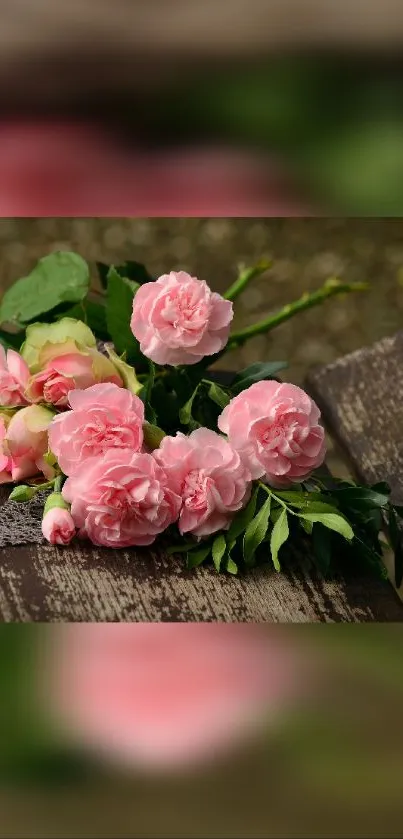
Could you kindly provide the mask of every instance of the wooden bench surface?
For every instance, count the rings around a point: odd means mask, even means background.
[[[307,555],[289,555],[284,573],[278,574],[269,567],[256,569],[247,576],[236,578],[217,574],[211,567],[188,572],[181,557],[167,557],[161,548],[144,551],[135,549],[116,551],[96,548],[77,542],[67,548],[56,548],[40,542],[37,535],[40,504],[36,501],[18,508],[6,500],[8,492],[3,488],[0,501],[0,533],[8,533],[0,550],[0,621],[174,621],[343,622],[403,621],[403,605],[390,583],[369,576],[355,575],[326,581],[310,568]],[[330,431],[342,444],[357,474],[364,481],[389,480],[393,486],[394,500],[403,504],[403,446],[401,436],[403,425],[403,332],[396,336],[311,373],[306,384],[322,409]],[[27,544],[13,545],[11,515],[24,516],[25,540],[37,538]]]

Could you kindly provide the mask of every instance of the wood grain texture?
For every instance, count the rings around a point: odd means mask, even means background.
[[[321,408],[325,420],[332,434],[342,446],[359,480],[370,483],[386,480],[391,485],[393,502],[403,505],[403,331],[396,335],[344,357],[330,365],[311,372],[307,379],[307,387]]]
[[[306,556],[289,557],[294,569],[279,574],[268,568],[259,568],[246,577],[235,578],[217,574],[209,567],[190,572],[184,568],[183,558],[167,557],[162,551],[110,550],[94,548],[76,543],[68,548],[56,548],[49,545],[30,545],[3,549],[0,561],[0,620],[5,621],[85,622],[90,621],[185,621],[264,622],[358,622],[403,620],[403,607],[389,584],[372,578],[326,581],[309,569]]]

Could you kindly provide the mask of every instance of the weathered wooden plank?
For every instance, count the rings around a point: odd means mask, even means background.
[[[57,548],[47,545],[26,545],[2,550],[0,560],[0,620],[5,621],[43,621],[48,622],[85,621],[210,621],[241,622],[339,622],[396,621],[403,620],[403,608],[388,583],[370,578],[326,581],[307,567],[306,557],[293,557],[294,569],[280,575],[268,568],[259,568],[246,577],[236,578],[218,575],[211,568],[190,572],[185,569],[183,559],[168,557],[158,550],[138,551],[134,550],[110,551],[76,543],[68,548]]]
[[[330,365],[311,372],[307,379],[307,387],[318,403],[331,432],[342,446],[358,478],[369,483],[386,480],[392,488],[392,498],[396,504],[403,504],[403,332],[342,358]]]

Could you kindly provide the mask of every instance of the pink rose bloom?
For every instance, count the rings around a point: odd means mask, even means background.
[[[109,360],[95,350],[86,348],[85,352],[74,352],[63,354],[49,360],[44,369],[32,377],[28,386],[27,392],[32,402],[45,402],[62,408],[68,404],[70,391],[77,389],[85,389],[100,381],[107,382],[112,382],[118,385],[122,385],[122,380]],[[100,369],[97,368],[100,361]]]
[[[0,413],[0,484],[6,483],[12,481],[12,474],[11,476],[12,464],[11,457],[5,452],[5,441],[9,419],[8,417],[2,416]]]
[[[214,759],[254,735],[260,739],[267,725],[273,725],[289,707],[292,701],[300,701],[301,669],[306,679],[306,666],[301,665],[301,651],[297,655],[281,634],[266,633],[264,627],[241,624],[146,624],[66,625],[51,636],[55,643],[53,664],[45,689],[50,712],[59,730],[61,725],[74,739],[110,759],[129,765],[170,770]]]
[[[154,452],[154,456],[163,467],[168,477],[170,488],[183,499],[178,523],[181,534],[188,532],[200,537],[228,528],[234,513],[242,508],[249,499],[251,487],[250,474],[242,462],[238,454],[222,436],[205,428],[199,428],[187,436],[179,432],[175,437],[166,436],[162,441],[159,449]]]
[[[166,474],[150,454],[136,453],[129,449],[111,448],[102,455],[85,461],[64,484],[62,495],[71,506],[72,516],[81,536],[89,538],[94,544],[114,548],[151,545],[158,535],[177,519],[180,508],[180,498],[169,488]]]
[[[0,407],[18,407],[29,404],[25,392],[30,376],[29,368],[19,353],[11,349],[6,352],[0,343]]]
[[[50,544],[57,545],[68,545],[74,536],[76,531],[75,525],[73,519],[69,510],[58,507],[54,507],[45,513],[42,522],[42,532],[44,537]]]
[[[325,455],[325,436],[323,427],[319,424],[320,412],[316,404],[301,388],[291,384],[282,384],[272,381],[263,381],[253,385],[235,397],[225,409],[218,420],[219,429],[227,435],[233,447],[238,451],[250,470],[253,478],[264,478],[269,484],[280,488],[307,478],[313,470],[323,463]]]
[[[54,470],[46,463],[44,456],[48,449],[48,429],[53,417],[53,412],[40,405],[31,405],[16,412],[11,419],[8,426],[4,443],[4,450],[11,458],[11,466],[12,480],[16,482],[36,475],[41,472],[50,480],[54,475]]]
[[[204,357],[215,354],[224,348],[227,343],[233,314],[233,305],[218,294],[211,291],[205,282],[191,276],[184,271],[162,275],[157,281],[144,284],[137,291],[134,298],[131,328],[140,345],[142,353],[157,364],[166,365],[196,364]]]
[[[49,440],[50,448],[57,458],[60,467],[66,475],[70,475],[87,459],[94,456],[101,456],[108,448],[121,448],[130,449],[134,452],[140,451],[143,441],[144,404],[137,396],[113,383],[104,383],[91,386],[86,390],[70,391],[69,400],[72,409],[56,416],[49,430]]]

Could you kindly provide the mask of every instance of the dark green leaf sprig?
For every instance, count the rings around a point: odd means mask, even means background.
[[[277,571],[281,571],[281,561],[290,562],[290,544],[294,548],[311,539],[313,561],[320,572],[326,576],[345,570],[370,565],[380,577],[387,577],[383,559],[383,550],[386,543],[382,540],[383,520],[389,521],[390,545],[395,550],[396,568],[396,586],[402,582],[402,553],[399,520],[403,523],[403,509],[390,504],[390,489],[384,482],[370,487],[361,487],[353,483],[335,479],[322,473],[311,477],[309,482],[296,486],[291,490],[277,490],[261,482],[256,482],[248,505],[235,516],[228,531],[201,541],[187,541],[184,545],[178,533],[178,542],[168,548],[169,554],[185,553],[188,569],[212,561],[217,571],[227,571],[234,574],[268,562]]]

